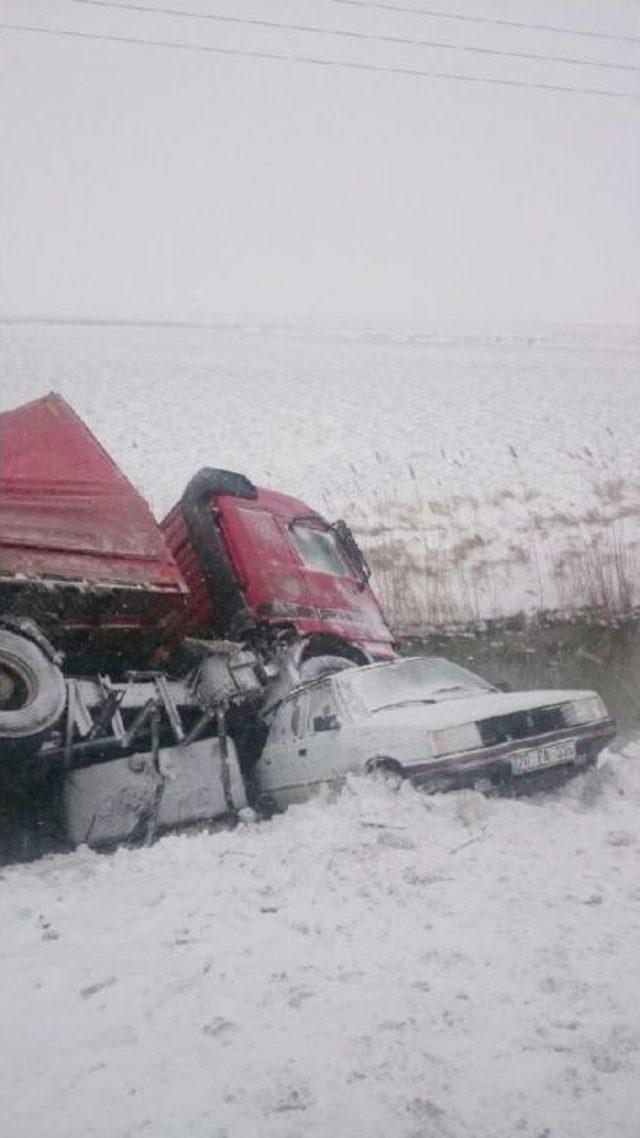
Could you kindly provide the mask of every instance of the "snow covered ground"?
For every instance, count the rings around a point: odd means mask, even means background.
[[[608,598],[614,606],[636,600],[640,566],[639,411],[638,407],[639,341],[633,329],[561,327],[486,330],[436,327],[310,328],[224,323],[215,328],[0,324],[0,410],[56,389],[70,400],[161,516],[178,498],[191,475],[203,464],[241,470],[257,482],[297,494],[329,515],[345,514],[375,554],[379,582],[390,616],[401,623],[460,620],[545,608],[574,608]]]
[[[367,780],[352,780],[336,803],[315,800],[267,823],[244,822],[235,831],[165,838],[151,848],[100,856],[85,850],[3,870],[0,876],[0,997],[3,1040],[0,1090],[6,1133],[16,1138],[120,1138],[146,1133],[157,1138],[328,1138],[636,1138],[640,1121],[637,1091],[640,1063],[637,810],[640,803],[640,744],[621,755],[605,755],[597,769],[552,795],[521,801],[486,799],[472,791],[427,798],[405,785],[399,793]]]

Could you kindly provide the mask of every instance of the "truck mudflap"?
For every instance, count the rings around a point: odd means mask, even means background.
[[[110,846],[124,841],[140,842],[149,841],[159,832],[230,817],[247,805],[244,785],[233,740],[225,735],[221,738],[209,738],[192,743],[160,748],[156,759],[153,752],[137,752],[131,756],[74,770],[66,776],[62,797],[63,826],[67,840],[74,846],[85,844],[93,847]]]

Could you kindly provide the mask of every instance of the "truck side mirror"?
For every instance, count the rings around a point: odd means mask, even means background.
[[[362,552],[359,547],[353,534],[350,528],[344,520],[338,520],[331,527],[343,548],[349,560],[360,576],[363,588],[367,581],[371,575],[371,571]]]

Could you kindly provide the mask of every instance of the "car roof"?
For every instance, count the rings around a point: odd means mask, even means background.
[[[303,694],[321,684],[338,679],[346,673],[353,671],[362,672],[396,666],[401,663],[407,663],[418,660],[442,660],[452,664],[446,657],[434,655],[422,656],[399,656],[392,660],[377,661],[366,665],[355,665],[353,669],[349,668],[336,671],[299,684],[291,691],[284,696],[269,709],[270,713],[276,711],[286,702]]]

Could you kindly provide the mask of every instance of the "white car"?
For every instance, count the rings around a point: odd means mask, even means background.
[[[382,768],[435,791],[471,785],[479,789],[508,788],[513,792],[542,783],[545,775],[564,776],[594,764],[600,751],[615,734],[616,726],[601,698],[595,692],[563,690],[504,692],[467,670],[441,657],[418,657],[347,669],[299,687],[273,709],[266,744],[253,772],[254,799],[264,809],[282,808],[308,797],[323,784],[338,784],[349,772],[362,773]]]

